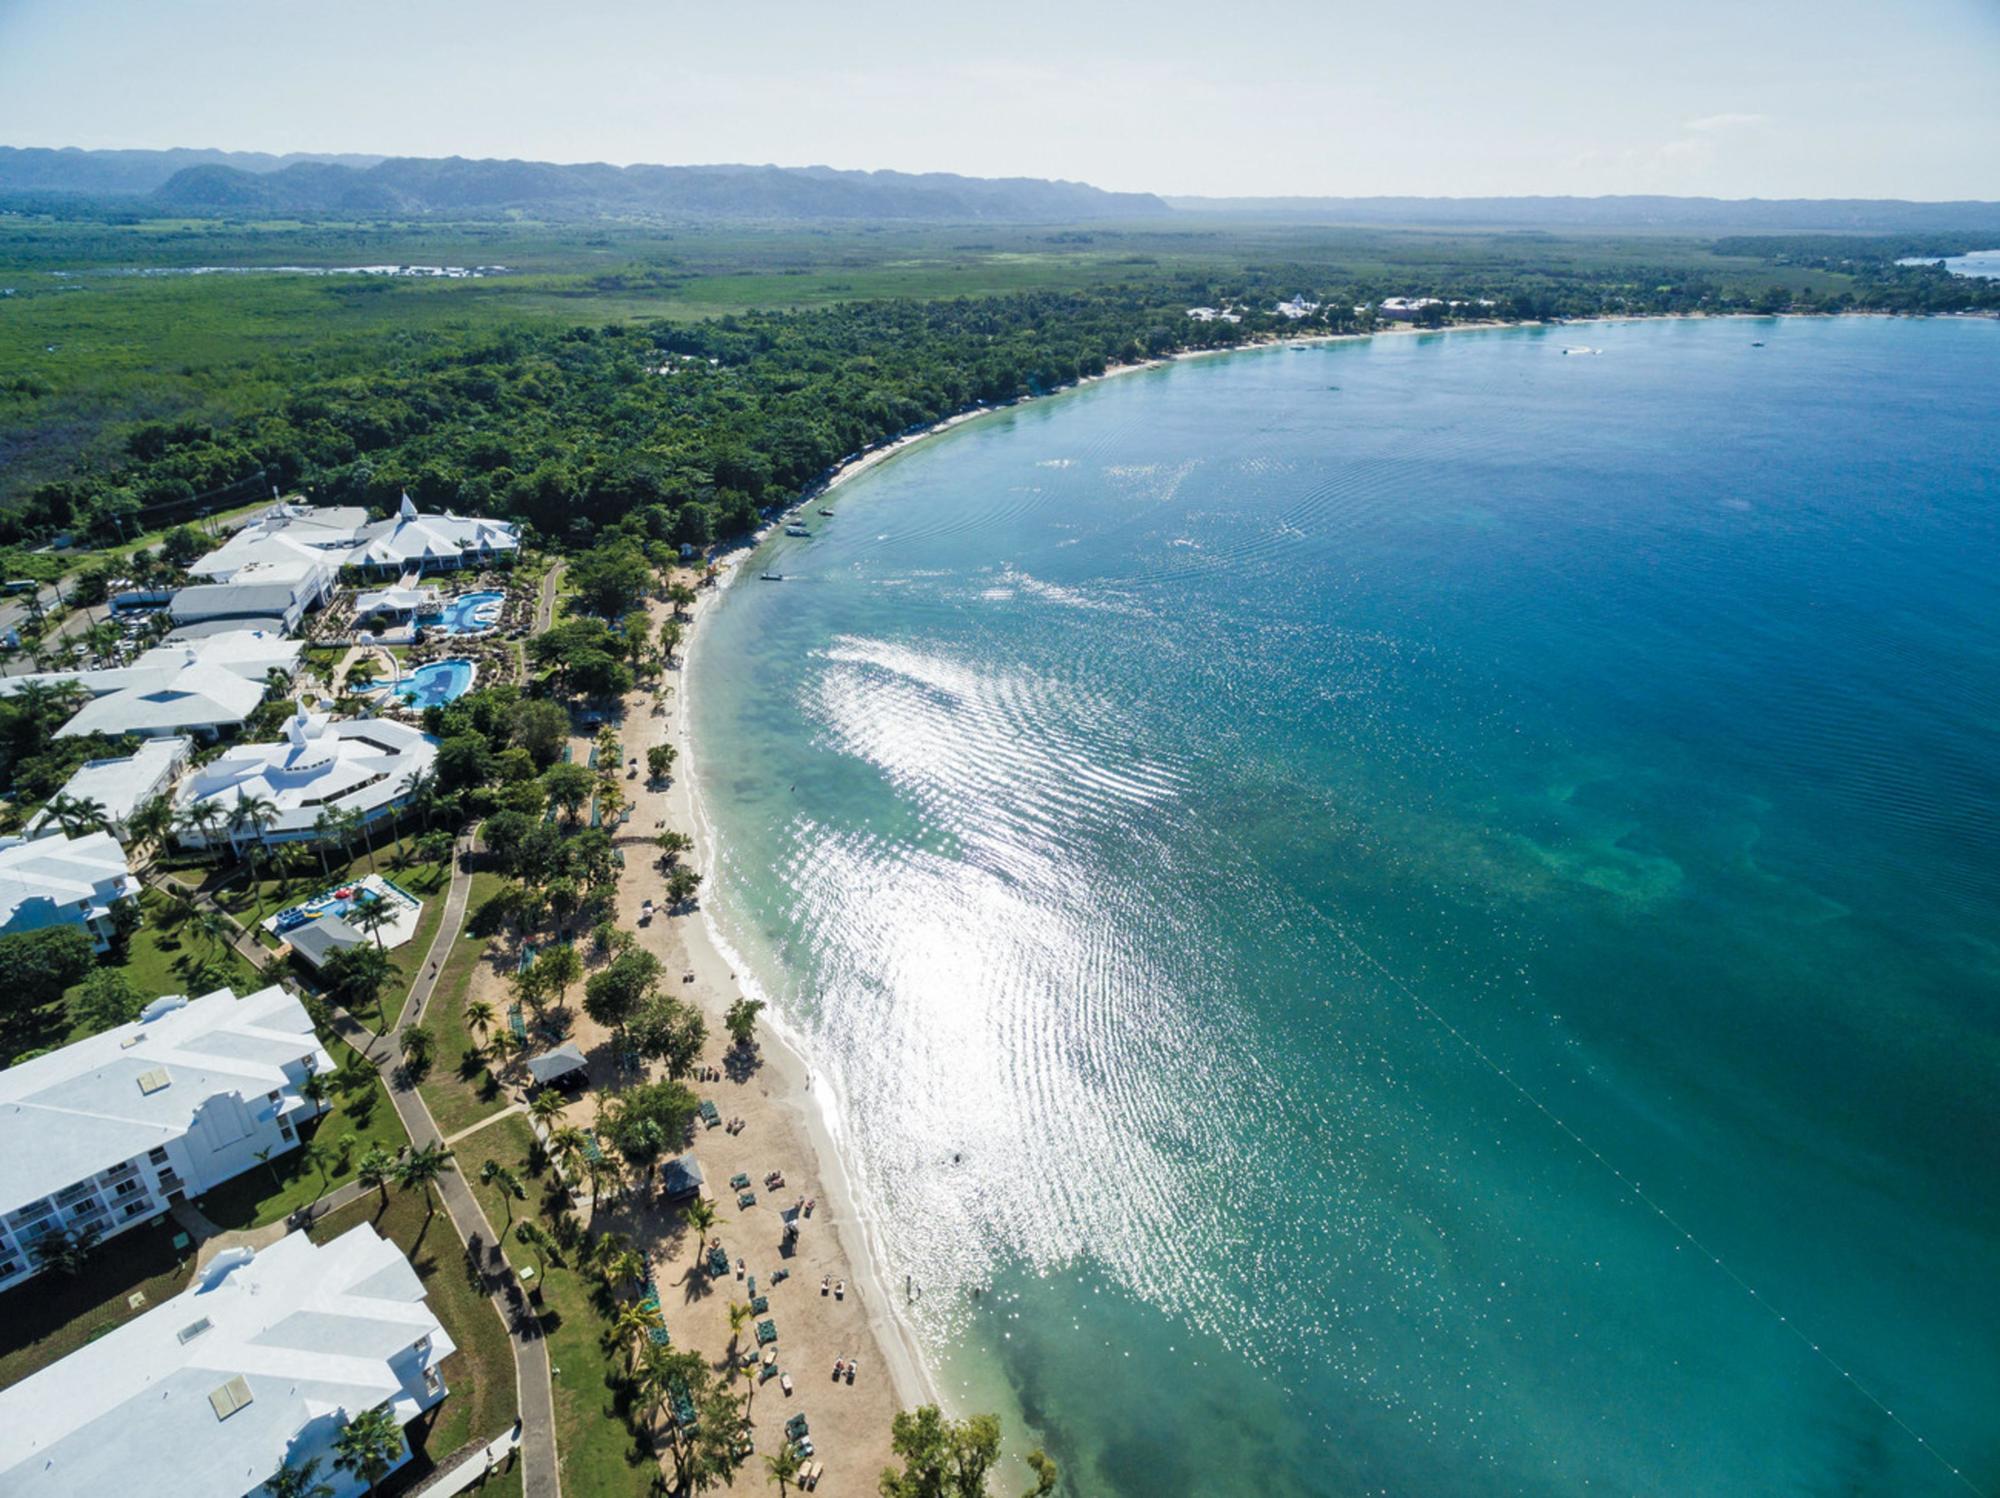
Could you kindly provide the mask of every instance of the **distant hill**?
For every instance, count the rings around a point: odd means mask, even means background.
[[[204,166],[229,167],[249,172],[271,172],[304,162],[329,163],[352,168],[367,168],[384,159],[373,155],[297,153],[285,155],[203,149],[138,150],[99,150],[0,147],[0,192],[17,193],[65,192],[86,195],[150,194],[183,169]]]
[[[850,219],[1031,222],[1071,222],[1164,215],[1168,208],[1152,194],[1112,193],[1073,182],[745,165],[685,166],[566,164],[510,160],[265,155],[214,151],[0,150],[0,195],[46,200],[51,193],[114,201],[122,212],[346,215],[373,214],[458,216],[518,211],[554,217],[639,213],[674,217],[795,220]]]
[[[1276,221],[1424,227],[1502,227],[1604,230],[1651,229],[1697,231],[1741,229],[1780,232],[1848,230],[1883,233],[1935,230],[2000,230],[2000,203],[1985,201],[1919,202],[1883,199],[1725,199],[1702,197],[1638,196],[1569,197],[1559,196],[1461,198],[1389,196],[1349,198],[1295,197],[1261,198],[1168,197],[1164,200],[1177,212],[1263,218]]]

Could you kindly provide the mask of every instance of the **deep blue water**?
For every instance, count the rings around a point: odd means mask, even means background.
[[[894,1282],[923,1288],[912,1313],[953,1393],[1031,1423],[1085,1494],[1941,1494],[2000,1491],[2000,478],[2000,323],[1863,320],[1681,323],[1414,338],[1191,361],[1001,413],[928,442],[838,491],[813,540],[775,539],[713,615],[691,670],[698,779],[721,846],[710,908],[831,1083]]]

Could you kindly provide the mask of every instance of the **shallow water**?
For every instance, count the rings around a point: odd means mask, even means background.
[[[1598,326],[1592,359],[1563,356],[1576,333],[1448,334],[1192,361],[998,414],[926,443],[838,491],[813,540],[774,539],[710,618],[692,667],[698,783],[722,845],[710,907],[831,1083],[895,1283],[920,1287],[912,1313],[947,1383],[979,1401],[1002,1389],[1088,1494],[1951,1493],[2000,1487],[1996,984],[2000,977],[1999,324],[1860,320]]]

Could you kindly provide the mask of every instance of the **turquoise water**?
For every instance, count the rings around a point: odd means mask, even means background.
[[[1684,323],[1408,338],[1192,361],[1000,413],[926,443],[839,491],[812,541],[772,540],[713,614],[691,668],[698,784],[721,846],[710,911],[804,1042],[831,1094],[895,1284],[952,1392],[1028,1420],[1087,1494],[1942,1494],[2000,1490],[2000,1035],[2000,419],[2000,323],[1864,320]]]
[[[436,628],[455,634],[486,633],[498,623],[499,609],[492,607],[504,601],[505,594],[495,591],[459,594],[444,603],[441,616],[436,620],[423,620],[426,628]],[[480,617],[483,610],[487,617]]]
[[[455,700],[470,689],[475,678],[475,666],[471,661],[461,658],[449,658],[419,666],[400,682],[394,693],[418,709],[444,705]]]

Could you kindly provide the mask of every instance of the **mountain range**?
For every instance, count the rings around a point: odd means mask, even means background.
[[[670,166],[300,153],[285,155],[214,150],[91,150],[0,147],[0,208],[59,209],[86,203],[123,214],[354,217],[477,217],[510,213],[565,219],[626,215],[689,219],[1055,223],[1228,216],[1287,222],[1446,228],[1497,227],[1593,230],[1955,232],[2000,234],[2000,203],[1632,196],[1580,197],[1164,197],[1149,193],[1111,192],[1077,182],[763,165]]]

